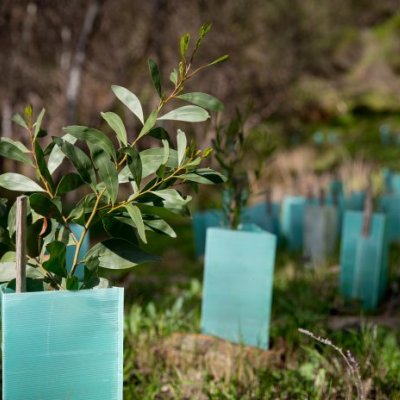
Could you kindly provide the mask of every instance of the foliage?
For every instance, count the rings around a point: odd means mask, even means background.
[[[43,283],[42,288],[69,289],[91,288],[99,284],[99,277],[102,268],[115,269],[127,269],[155,258],[141,250],[140,243],[147,243],[147,232],[155,232],[172,237],[176,236],[174,229],[162,218],[164,209],[174,214],[187,215],[191,196],[185,196],[174,187],[182,183],[189,182],[194,185],[222,183],[226,178],[214,170],[200,167],[201,162],[209,155],[210,149],[198,150],[193,142],[188,145],[185,133],[178,129],[175,147],[169,133],[161,126],[157,126],[158,121],[170,120],[190,122],[202,122],[210,117],[208,110],[222,109],[222,104],[213,96],[203,93],[184,93],[186,83],[204,69],[226,60],[226,55],[204,65],[194,67],[195,56],[211,26],[207,24],[202,26],[191,51],[189,34],[183,35],[180,41],[180,60],[177,68],[171,73],[172,91],[167,91],[162,82],[159,68],[154,60],[149,60],[149,72],[155,89],[159,97],[158,105],[146,116],[140,101],[136,95],[124,87],[113,85],[112,90],[116,96],[140,121],[142,127],[132,140],[121,117],[113,112],[106,112],[101,114],[115,135],[112,139],[100,130],[85,126],[66,126],[62,137],[52,137],[49,145],[42,147],[42,139],[47,133],[41,128],[45,110],[41,111],[35,121],[32,107],[26,107],[23,116],[18,114],[12,119],[28,133],[30,149],[18,142],[3,137],[0,142],[0,154],[4,157],[23,163],[35,172],[35,180],[12,171],[0,175],[0,186],[8,190],[29,193],[28,228],[28,277]],[[9,213],[7,234],[10,244],[10,250],[0,264],[0,281],[8,281],[15,270],[15,203]],[[91,248],[82,259],[79,255],[83,242],[90,228],[97,223],[101,223],[109,237]],[[140,140],[145,136],[155,138],[163,145],[139,150]],[[68,212],[68,194],[78,189],[82,197]],[[66,266],[66,249],[67,245],[75,245],[75,251],[72,266]],[[57,183],[57,170],[63,162],[68,162],[70,169]],[[164,112],[165,107],[177,99],[192,103]],[[76,237],[71,228],[72,223],[83,226],[82,234]],[[84,264],[84,277],[80,282],[76,275],[77,267]],[[121,198],[122,186],[128,187],[130,195],[126,198]]]
[[[275,149],[265,132],[254,129],[250,132],[245,132],[245,125],[251,111],[250,105],[244,113],[237,110],[235,117],[231,119],[227,125],[219,125],[216,129],[216,134],[212,143],[215,157],[224,174],[227,178],[223,195],[223,208],[225,224],[232,229],[237,229],[240,223],[242,212],[247,204],[250,192],[249,174],[252,172],[248,161],[249,156],[256,160],[256,164],[254,168],[255,175],[258,175],[259,171],[269,159],[273,153]],[[252,133],[257,135],[256,146],[261,147],[261,151],[254,151]],[[263,146],[262,137],[267,138],[267,145]]]

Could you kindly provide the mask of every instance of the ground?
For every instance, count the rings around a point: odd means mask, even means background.
[[[360,398],[364,392],[367,399],[400,399],[400,308],[398,248],[392,247],[391,276],[390,285],[385,301],[375,313],[363,315],[358,304],[345,304],[339,295],[337,286],[339,267],[335,257],[325,266],[315,271],[305,269],[300,254],[290,254],[283,249],[279,250],[275,274],[270,349],[265,351],[235,345],[199,334],[203,263],[195,261],[192,252],[190,223],[181,222],[178,229],[179,239],[155,241],[152,249],[163,255],[161,263],[140,267],[132,274],[119,277],[119,281],[127,287],[125,332],[124,399],[321,399],[347,399]],[[298,329],[307,330],[318,336],[328,339],[332,344],[323,344]]]

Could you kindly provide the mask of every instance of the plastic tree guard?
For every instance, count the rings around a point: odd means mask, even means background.
[[[290,250],[301,250],[303,247],[304,216],[304,208],[307,202],[304,197],[296,196],[289,196],[284,198],[282,209],[281,222],[281,226],[282,234],[286,239],[288,246]]]
[[[276,236],[264,231],[253,225],[248,225],[239,230],[230,230],[219,228],[209,228],[207,234],[203,298],[201,322],[201,329],[203,333],[225,339],[237,343],[267,349],[269,342],[269,330],[272,296],[273,276],[276,247]]]
[[[361,301],[364,309],[369,310],[375,309],[383,297],[385,293],[387,283],[388,263],[388,247],[385,216],[381,214],[373,214],[371,218],[370,232],[368,236],[363,236],[362,231],[364,216],[362,212],[346,212],[343,228],[342,242],[340,264],[341,268],[340,273],[340,289],[343,296],[349,299],[357,299]]]
[[[387,232],[389,243],[395,242],[400,240],[400,196],[396,195],[385,195],[380,197],[378,207],[379,211],[387,216]]]
[[[396,174],[398,173],[394,174],[393,173],[392,179],[391,181],[393,194],[400,196],[400,174]]]
[[[264,230],[273,234],[279,237],[280,231],[280,205],[277,203],[272,203],[268,205],[265,201],[254,205],[251,207],[247,208],[243,216],[243,221],[247,223],[252,223],[258,226]]]
[[[332,254],[335,249],[336,244],[338,219],[336,207],[330,206],[306,205],[304,219],[304,254],[310,259],[312,266],[317,266],[326,262],[328,256]]]
[[[123,288],[111,288],[108,289],[73,291],[55,291],[20,293],[2,293],[2,320],[3,400],[54,400],[59,399],[84,400],[122,400],[123,370]]]
[[[345,209],[351,211],[362,211],[364,207],[366,193],[363,191],[357,191],[359,192],[354,192],[348,195],[345,199]]]
[[[196,256],[201,258],[204,254],[205,250],[206,236],[206,232],[208,227],[217,227],[222,225],[222,220],[223,218],[222,211],[216,210],[210,210],[210,211],[195,213],[192,218],[192,227],[194,235],[195,248]]]
[[[339,198],[339,197],[343,197],[344,193],[344,186],[342,180],[338,179],[335,179],[331,181],[329,185],[329,195],[333,197],[336,196]]]
[[[388,168],[383,168],[381,172],[383,179],[384,186],[384,190],[385,194],[392,194],[393,192],[393,172]]]

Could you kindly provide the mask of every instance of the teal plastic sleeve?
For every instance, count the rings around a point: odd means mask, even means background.
[[[2,293],[2,308],[3,400],[122,400],[123,370],[123,288],[110,288],[106,289],[73,291],[54,291],[23,293]]]

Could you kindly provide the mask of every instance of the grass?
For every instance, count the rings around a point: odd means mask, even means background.
[[[131,282],[126,282],[127,294],[125,333],[124,399],[305,399],[357,399],[357,385],[341,355],[335,349],[299,332],[300,327],[328,339],[345,352],[349,350],[358,364],[362,387],[368,399],[400,399],[400,352],[399,339],[400,314],[395,299],[399,297],[399,276],[393,272],[391,277],[392,285],[386,301],[375,315],[361,315],[357,304],[345,304],[337,292],[338,267],[325,267],[315,271],[305,269],[299,256],[280,251],[275,272],[271,332],[271,349],[267,352],[244,348],[198,335],[201,306],[202,263],[193,261],[190,227],[182,223],[179,229],[180,239],[157,241],[154,249],[163,255],[161,263],[137,269]],[[392,258],[393,271],[398,258],[396,250]],[[350,324],[346,324],[347,316],[360,317],[352,319]]]

